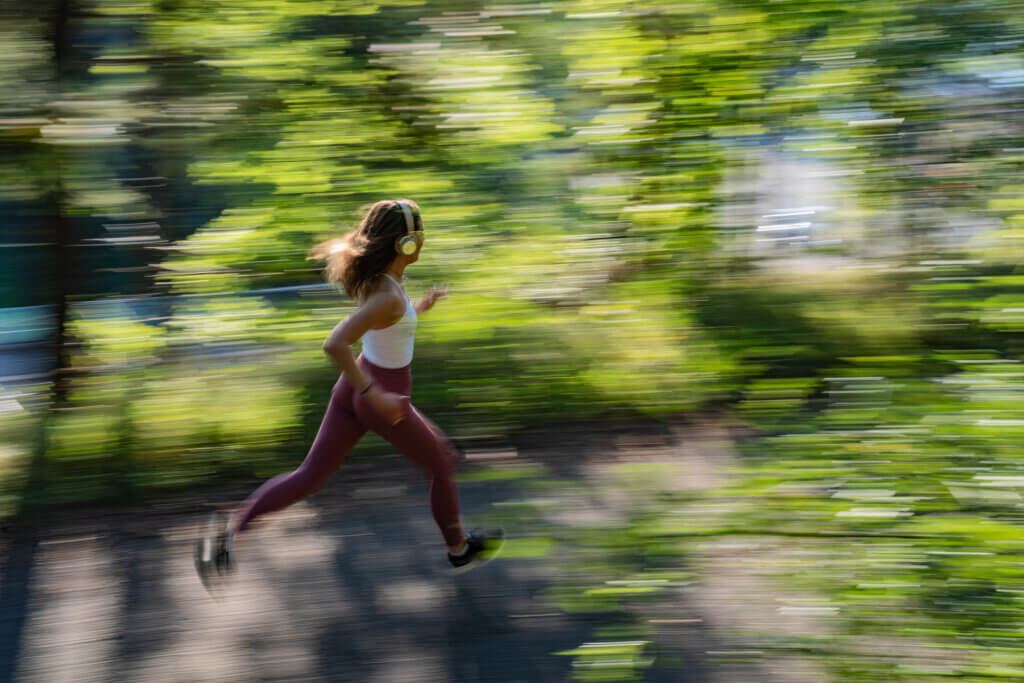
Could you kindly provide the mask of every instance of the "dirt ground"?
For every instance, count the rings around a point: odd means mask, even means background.
[[[609,615],[565,611],[554,604],[548,593],[577,574],[575,549],[554,543],[537,552],[515,541],[535,537],[539,529],[507,523],[510,553],[461,577],[447,573],[441,540],[428,511],[426,480],[397,456],[353,457],[321,492],[265,520],[239,541],[237,574],[211,597],[196,578],[190,553],[199,528],[212,508],[236,505],[259,482],[245,482],[141,505],[61,511],[44,520],[23,520],[0,534],[0,681],[382,681],[532,682],[573,680],[588,659],[557,653],[609,643]],[[566,529],[607,525],[610,534],[633,494],[617,485],[623,464],[657,464],[672,487],[701,494],[694,506],[721,507],[712,491],[726,480],[735,458],[726,428],[707,420],[675,424],[591,426],[530,435],[515,444],[466,449],[460,493],[465,520],[501,520],[510,503],[545,498],[546,524]],[[827,626],[813,616],[792,618],[785,591],[763,569],[780,549],[764,538],[701,544],[690,562],[698,579],[676,590],[649,615],[640,615],[656,635],[643,649],[651,664],[636,669],[643,681],[727,683],[746,681],[820,683],[828,678],[811,663],[759,651],[754,633],[813,632]],[[549,483],[540,492],[530,484],[540,477]]]

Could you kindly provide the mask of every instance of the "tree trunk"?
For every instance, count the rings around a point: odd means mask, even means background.
[[[56,306],[56,317],[53,342],[55,375],[53,401],[53,407],[59,409],[66,404],[68,393],[70,358],[66,342],[66,331],[68,307],[68,298],[72,291],[73,263],[71,252],[73,241],[73,231],[65,209],[63,152],[58,145],[55,151],[55,175],[52,195],[49,204],[53,232],[54,254],[53,300]],[[72,30],[71,22],[74,0],[57,0],[54,9],[52,42],[55,68],[55,94],[58,98],[64,90],[71,71]]]

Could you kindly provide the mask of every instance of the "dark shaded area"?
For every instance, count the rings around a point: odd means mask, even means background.
[[[36,541],[29,539],[15,541],[4,539],[4,559],[0,569],[0,680],[13,681],[26,620],[28,616],[30,599],[29,580],[33,570],[37,545]]]

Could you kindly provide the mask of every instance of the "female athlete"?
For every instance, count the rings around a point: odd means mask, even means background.
[[[196,547],[195,560],[199,576],[207,586],[214,576],[227,575],[234,567],[233,542],[256,518],[281,509],[319,490],[367,431],[372,430],[429,473],[431,480],[429,499],[433,517],[447,546],[449,563],[459,572],[493,556],[503,543],[503,530],[464,532],[460,522],[458,496],[455,483],[456,455],[444,433],[411,404],[411,366],[417,317],[446,295],[446,288],[432,287],[415,306],[402,285],[405,268],[417,261],[425,239],[418,207],[411,199],[381,200],[372,206],[357,228],[347,235],[320,243],[310,252],[314,258],[325,259],[327,280],[341,283],[346,293],[357,303],[357,309],[330,332],[322,348],[341,371],[314,442],[302,464],[296,470],[269,479],[248,498],[228,522],[217,512]],[[362,338],[362,354],[357,358],[350,347]]]

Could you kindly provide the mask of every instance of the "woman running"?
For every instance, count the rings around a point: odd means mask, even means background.
[[[322,346],[341,371],[314,442],[299,469],[269,479],[249,497],[228,523],[217,513],[197,545],[195,557],[198,575],[207,586],[214,573],[222,575],[233,569],[232,544],[235,536],[245,531],[255,518],[282,509],[319,490],[366,432],[371,429],[431,475],[430,504],[433,515],[447,546],[449,562],[457,569],[468,569],[477,561],[491,557],[504,540],[502,530],[464,534],[460,523],[458,498],[455,481],[456,453],[442,431],[410,404],[412,379],[410,370],[418,314],[428,311],[447,291],[435,286],[414,306],[401,284],[405,268],[418,260],[424,235],[418,206],[409,199],[379,201],[373,205],[356,230],[343,237],[322,242],[311,251],[313,257],[326,260],[327,280],[341,283],[346,293],[357,303],[357,310],[333,329]],[[350,345],[363,338],[362,354],[356,359]]]

